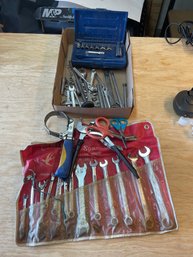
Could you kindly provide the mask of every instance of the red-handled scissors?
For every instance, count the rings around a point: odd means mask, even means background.
[[[94,139],[103,139],[108,136],[113,137],[113,133],[110,130],[110,121],[104,117],[99,117],[95,119],[95,123],[96,124],[87,126],[86,130],[86,134],[90,137]]]
[[[110,124],[109,120],[103,117],[98,117],[95,121],[95,125],[91,125],[86,128],[86,134],[90,137],[94,139],[99,140],[107,147],[116,153],[120,159],[124,162],[127,167],[133,174],[136,178],[140,178],[139,177],[136,170],[133,166],[123,154],[119,149],[111,140],[111,139],[108,137],[113,135],[109,129]]]

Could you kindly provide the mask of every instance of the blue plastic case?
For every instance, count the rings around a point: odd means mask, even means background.
[[[72,59],[72,64],[75,66],[93,68],[98,68],[121,69],[127,66],[127,57],[125,45],[126,29],[128,14],[127,12],[113,11],[101,9],[75,9],[75,41],[73,46]]]

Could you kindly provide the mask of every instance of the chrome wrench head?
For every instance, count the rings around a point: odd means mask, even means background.
[[[78,180],[78,185],[79,187],[84,186],[84,179],[86,175],[87,166],[84,162],[84,166],[80,167],[82,166],[78,166],[80,165],[78,164],[75,171],[76,176]]]
[[[133,218],[132,220],[131,216],[125,216],[124,218],[124,222],[126,226],[129,226],[133,224]]]
[[[117,156],[117,159],[114,159],[112,156],[112,161],[114,164],[118,164],[120,160]]]
[[[144,147],[146,151],[144,152],[143,152],[140,150],[138,150],[138,153],[140,157],[144,158],[148,156],[149,156],[149,155],[151,151],[149,147],[145,146]]]
[[[91,167],[95,167],[99,164],[98,163],[95,159],[94,161],[90,161],[89,163]]]
[[[106,167],[107,167],[108,163],[108,162],[105,158],[104,163],[100,162],[99,163],[99,164],[101,168]]]

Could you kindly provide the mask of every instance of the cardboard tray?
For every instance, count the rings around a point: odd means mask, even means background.
[[[127,101],[128,107],[124,108],[116,107],[118,108],[92,108],[70,107],[62,105],[62,101],[64,96],[61,95],[61,90],[63,79],[67,76],[68,72],[67,68],[70,60],[71,60],[72,50],[75,36],[74,29],[68,28],[63,31],[62,34],[60,46],[59,51],[57,67],[54,84],[53,93],[52,104],[54,109],[58,111],[63,111],[71,116],[80,117],[96,117],[103,116],[111,118],[121,117],[124,118],[129,118],[133,108],[134,104],[133,87],[134,87],[133,82],[132,65],[131,46],[130,41],[129,34],[127,34],[126,41],[126,47],[127,51],[128,63],[126,69],[120,70],[113,70],[114,73],[117,80],[118,85],[120,88],[120,94],[122,91],[122,83],[127,83],[128,97]],[[97,72],[103,80],[102,72],[98,69]]]

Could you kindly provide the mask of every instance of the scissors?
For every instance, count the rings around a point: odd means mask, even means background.
[[[94,139],[99,140],[107,147],[116,153],[118,156],[124,163],[127,167],[133,174],[138,180],[139,176],[136,170],[133,166],[122,153],[117,146],[113,143],[109,137],[112,136],[112,132],[109,130],[110,124],[109,120],[103,117],[98,117],[95,121],[95,125],[91,125],[87,126],[86,130],[86,134],[90,137]]]
[[[115,119],[111,119],[110,123],[113,128],[118,132],[120,133],[121,139],[123,143],[125,148],[127,148],[126,141],[124,133],[124,131],[128,124],[128,120],[123,118],[117,118]]]
[[[64,140],[62,148],[61,156],[60,157],[60,161],[57,169],[55,175],[64,180],[68,179],[70,173],[73,156],[73,140],[74,124],[74,120],[69,117],[68,115],[61,111],[53,111],[49,113],[45,116],[44,123],[45,128],[50,135],[57,137],[63,140]],[[63,118],[67,120],[67,124],[65,128],[64,132],[59,133],[52,130],[48,128],[47,123],[50,117],[54,117],[52,116],[57,116]]]

